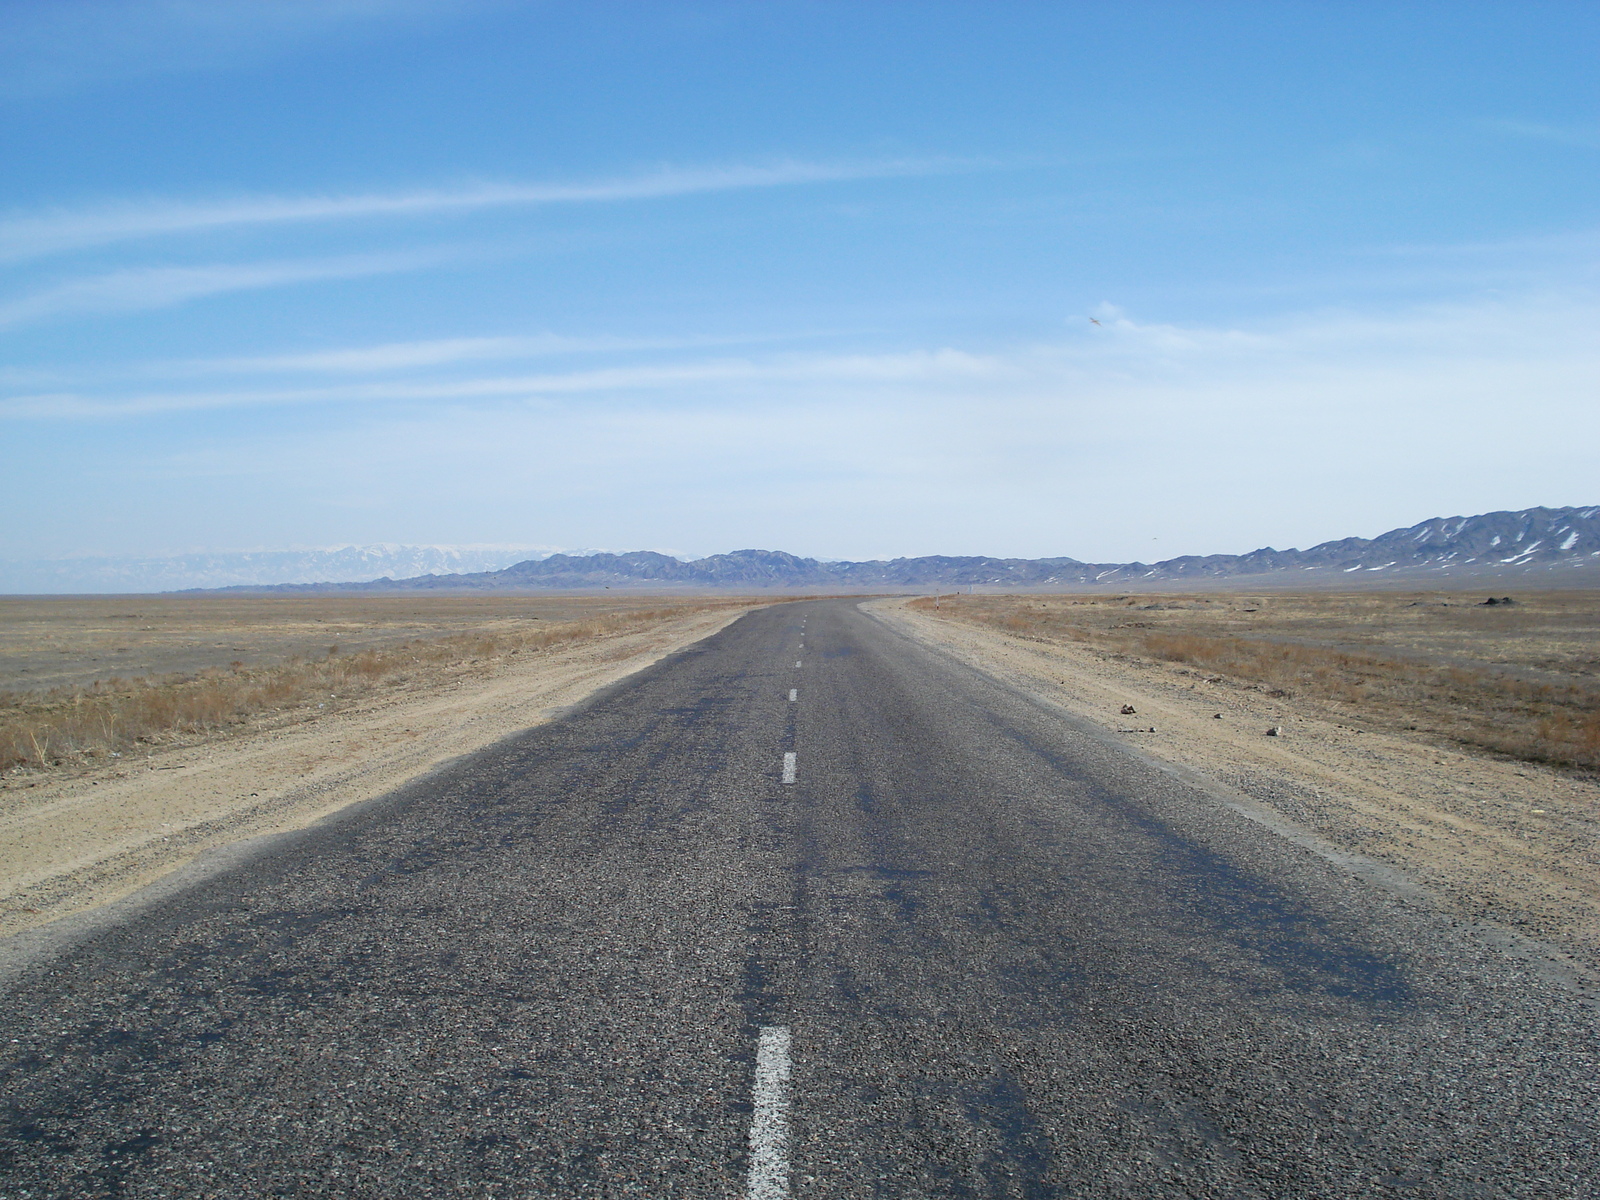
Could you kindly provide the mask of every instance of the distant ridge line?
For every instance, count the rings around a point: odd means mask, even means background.
[[[1129,586],[1169,581],[1284,580],[1293,573],[1324,584],[1341,576],[1359,585],[1380,575],[1469,579],[1476,575],[1502,575],[1585,567],[1600,571],[1600,506],[1503,511],[1469,517],[1435,518],[1370,539],[1346,538],[1300,550],[1264,548],[1242,555],[1183,556],[1154,563],[1085,563],[1066,557],[1027,559],[978,556],[929,556],[858,562],[827,562],[772,550],[741,550],[687,562],[653,551],[578,555],[556,554],[497,570],[359,582],[206,589],[216,591],[411,591],[588,590],[610,588],[842,589],[854,591],[892,588]]]

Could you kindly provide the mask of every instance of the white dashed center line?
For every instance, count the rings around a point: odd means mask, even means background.
[[[791,1066],[790,1061],[790,1031],[788,1027],[761,1027],[759,1031],[753,1085],[754,1110],[749,1138],[750,1161],[746,1200],[783,1200],[790,1195],[788,1149]]]
[[[798,697],[797,689],[790,689],[789,696],[789,700],[793,702],[797,701]]]
[[[782,778],[782,784],[792,784],[796,783],[797,755],[793,752],[786,752],[783,757]]]

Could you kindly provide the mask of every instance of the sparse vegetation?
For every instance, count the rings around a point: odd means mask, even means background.
[[[1347,718],[1429,734],[1524,759],[1589,770],[1600,769],[1600,597],[1590,592],[1537,594],[1512,606],[1485,606],[1474,597],[1386,593],[1286,595],[1258,599],[1224,595],[1115,597],[962,596],[914,601],[921,610],[1044,640],[1079,643],[1105,653],[1178,663],[1221,681],[1335,704]]]
[[[496,628],[343,653],[337,644],[314,656],[298,655],[276,664],[248,669],[239,661],[186,674],[100,681],[86,687],[57,688],[49,691],[0,693],[0,770],[19,768],[46,769],[117,757],[236,728],[300,720],[384,686],[404,686],[418,672],[484,669],[511,656],[547,652],[623,634],[696,611],[757,603],[746,598],[612,613],[566,622],[497,622]]]

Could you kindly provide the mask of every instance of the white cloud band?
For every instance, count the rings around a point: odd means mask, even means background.
[[[905,160],[834,164],[797,162],[705,168],[667,168],[644,175],[583,183],[479,184],[460,188],[377,193],[348,196],[257,197],[201,203],[154,202],[11,216],[0,220],[0,260],[19,260],[134,239],[228,227],[378,217],[403,217],[514,206],[608,202],[712,192],[937,173],[970,167],[952,160]]]
[[[65,282],[0,304],[0,329],[61,315],[137,311],[170,306],[203,296],[329,279],[352,278],[417,269],[438,263],[448,256],[438,251],[380,255],[342,256],[328,259],[128,269]]]

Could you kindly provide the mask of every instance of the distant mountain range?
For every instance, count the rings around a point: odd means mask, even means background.
[[[1156,563],[1084,563],[1068,557],[1033,559],[937,556],[858,562],[817,560],[771,550],[742,550],[687,562],[658,552],[554,554],[493,570],[273,589],[358,591],[586,589],[619,588],[882,590],[973,586],[991,588],[1104,586],[1129,587],[1160,582],[1259,581],[1265,584],[1346,582],[1354,584],[1401,576],[1423,580],[1470,579],[1476,576],[1549,575],[1548,583],[1578,578],[1577,569],[1587,567],[1600,578],[1600,506],[1499,512],[1470,517],[1437,518],[1372,539],[1346,538],[1299,550],[1260,549],[1244,555],[1185,556]]]
[[[217,589],[294,591],[700,589],[922,590],[970,586],[988,588],[1107,586],[1235,580],[1271,584],[1375,581],[1400,576],[1419,580],[1549,574],[1551,583],[1590,574],[1600,583],[1600,507],[1539,509],[1430,520],[1371,539],[1347,538],[1299,550],[1260,549],[1244,555],[1183,556],[1154,563],[1085,563],[1069,557],[1026,559],[977,556],[931,556],[860,562],[818,560],[770,550],[744,550],[688,561],[654,551],[557,553],[527,546],[369,545],[298,551],[203,553],[164,557],[109,557],[0,562],[0,593],[135,593]]]

